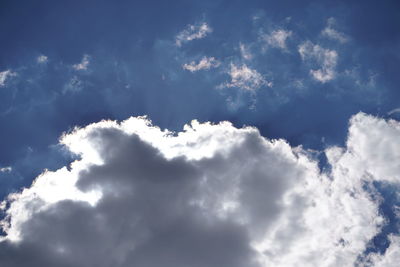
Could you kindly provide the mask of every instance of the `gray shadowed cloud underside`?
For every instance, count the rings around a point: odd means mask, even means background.
[[[62,136],[60,143],[81,157],[68,167],[42,173],[32,185],[21,192],[9,196],[5,211],[7,215],[2,222],[6,235],[0,245],[0,264],[8,267],[31,266],[237,266],[351,266],[357,262],[373,262],[377,267],[387,262],[391,267],[399,259],[395,251],[399,238],[394,235],[386,254],[363,254],[372,238],[379,233],[384,221],[379,212],[379,193],[373,190],[373,183],[378,180],[395,185],[399,182],[399,166],[394,161],[399,155],[399,143],[396,137],[400,132],[400,124],[395,121],[387,121],[360,113],[351,118],[346,148],[332,147],[324,151],[332,168],[329,172],[321,172],[311,152],[299,147],[292,147],[283,140],[270,140],[261,136],[257,129],[249,127],[239,129],[226,122],[215,124],[193,122],[178,133],[161,130],[143,117],[133,118],[120,122],[104,121],[76,129]],[[379,167],[386,162],[385,168]]]

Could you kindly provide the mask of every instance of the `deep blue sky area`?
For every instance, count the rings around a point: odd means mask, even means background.
[[[267,138],[285,138],[292,144],[320,150],[332,145],[344,145],[349,118],[360,111],[379,116],[397,118],[398,112],[390,112],[400,106],[400,97],[398,68],[400,64],[400,3],[396,1],[213,1],[103,1],[13,1],[3,0],[0,4],[0,72],[9,71],[0,88],[0,167],[12,167],[12,171],[0,172],[0,197],[29,184],[45,168],[54,169],[71,160],[71,156],[62,150],[57,141],[62,132],[103,119],[125,119],[130,116],[147,115],[159,127],[178,130],[193,119],[216,122],[228,119],[237,126],[256,125]],[[267,80],[272,82],[272,86],[262,85],[252,91],[238,86],[222,86],[230,81],[229,71],[233,64],[255,70]],[[298,47],[307,42],[337,53],[337,61],[332,67],[318,56],[302,59]],[[177,36],[191,25],[197,26],[205,23],[212,29],[206,36],[176,45]],[[190,72],[181,66],[193,61],[198,62],[204,57],[213,57],[221,63],[218,68]],[[290,33],[283,48],[269,44],[264,37],[279,29]],[[334,71],[334,78],[321,82],[310,76],[310,70],[321,68],[325,64]],[[321,33],[329,26],[344,39],[328,37]],[[246,59],[241,52],[241,44],[252,55]],[[86,59],[88,64],[82,68],[76,67]]]

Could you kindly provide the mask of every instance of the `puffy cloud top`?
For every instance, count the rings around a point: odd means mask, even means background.
[[[299,147],[292,148],[285,140],[270,140],[261,136],[257,129],[249,127],[239,129],[226,122],[215,124],[193,122],[178,133],[161,130],[144,117],[131,118],[122,122],[104,121],[79,128],[63,135],[59,141],[70,151],[80,156],[79,160],[54,172],[46,171],[36,179],[32,186],[10,196],[2,205],[6,215],[2,225],[6,235],[0,243],[0,266],[7,266],[199,266],[351,266],[362,263],[368,243],[379,231],[384,222],[378,211],[379,201],[378,193],[369,189],[368,181],[383,179],[388,182],[398,182],[398,164],[393,163],[398,156],[400,127],[398,122],[386,121],[360,113],[351,119],[347,148],[332,147],[326,151],[333,172],[322,173],[309,152]],[[370,254],[367,259],[378,266],[396,266],[398,237],[393,236],[391,246],[384,255]],[[368,161],[374,161],[377,167],[370,167]]]

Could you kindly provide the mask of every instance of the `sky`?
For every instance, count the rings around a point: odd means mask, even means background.
[[[165,1],[155,0],[19,1],[3,0],[0,4],[0,218],[0,266],[98,266],[189,267],[342,266],[395,266],[400,260],[400,77],[400,5],[398,1],[244,0]]]

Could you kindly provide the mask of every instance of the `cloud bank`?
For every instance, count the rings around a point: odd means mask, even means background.
[[[380,230],[384,221],[378,210],[379,196],[371,183],[378,180],[394,184],[399,184],[399,144],[400,122],[388,121],[360,113],[350,120],[349,134],[346,148],[332,147],[325,152],[332,168],[331,172],[320,172],[317,161],[302,147],[291,147],[285,140],[270,140],[262,137],[256,128],[249,127],[238,129],[228,122],[216,124],[193,122],[178,133],[161,130],[144,117],[133,117],[120,123],[113,121],[104,121],[75,129],[61,137],[60,142],[72,153],[79,155],[80,159],[56,171],[46,171],[35,180],[32,186],[10,196],[1,206],[7,216],[1,221],[5,235],[0,243],[0,265],[9,267],[24,266],[211,266],[255,267],[268,266],[352,266],[367,261],[376,266],[394,266],[398,261],[398,236],[391,236],[391,244],[385,254],[365,254],[368,243]]]

